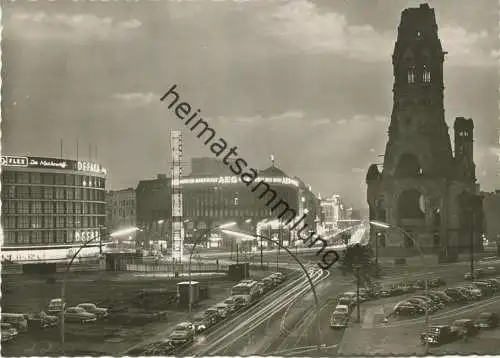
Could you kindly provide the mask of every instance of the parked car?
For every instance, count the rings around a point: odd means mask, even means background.
[[[15,313],[1,313],[1,323],[6,323],[10,324],[19,332],[26,332],[28,329],[28,323],[26,318],[23,314]]]
[[[414,296],[411,298],[417,299],[421,299],[426,301],[431,311],[436,311],[436,310],[444,308],[444,304],[438,299],[434,297],[430,296],[422,295],[417,295],[419,296]]]
[[[348,314],[350,313],[350,309],[348,305],[337,305],[335,308],[334,314],[335,313]]]
[[[330,323],[330,327],[335,329],[338,328],[346,328],[348,324],[349,319],[349,315],[347,314],[337,312],[333,312],[331,316]]]
[[[484,312],[479,315],[479,316],[477,320],[477,324],[479,328],[486,329],[493,329],[499,326],[499,316],[495,313],[488,312]]]
[[[351,304],[356,304],[357,300],[357,296],[356,292],[352,292],[348,291],[350,292],[344,292],[341,296],[341,298],[345,298],[351,301],[353,303]],[[361,296],[360,299],[361,301]]]
[[[481,299],[484,295],[484,290],[481,289],[473,285],[467,285],[463,286],[464,291],[465,290],[475,299]]]
[[[192,324],[194,323],[188,322],[181,322],[175,326],[173,332],[186,332],[191,335],[194,336],[194,335],[196,331],[195,325]]]
[[[384,298],[390,297],[393,296],[391,289],[387,288],[381,288],[379,292],[379,297]]]
[[[462,292],[462,291],[455,288],[448,288],[444,290],[444,293],[450,297],[454,300],[454,302],[460,303],[464,303],[469,301],[469,297]]]
[[[429,294],[434,295],[434,296],[439,298],[444,303],[449,304],[454,302],[453,298],[452,298],[448,295],[442,291],[430,291]]]
[[[461,336],[465,335],[468,336],[472,336],[477,334],[479,330],[479,328],[472,319],[461,319],[454,321],[452,325],[451,324],[451,329],[457,334]]]
[[[408,302],[403,302],[397,305],[396,305],[393,311],[393,314],[397,316],[415,316],[425,314],[425,308],[419,305],[412,304]]]
[[[194,341],[194,335],[191,334],[187,331],[173,331],[168,337],[168,338],[172,343],[174,346],[178,346],[190,343]]]
[[[2,343],[7,342],[13,339],[18,335],[18,331],[11,324],[7,323],[2,323],[0,324],[1,336],[1,341]]]
[[[469,287],[478,289],[481,293],[482,297],[488,297],[492,296],[495,292],[494,288],[489,284],[483,282],[479,282],[475,281],[477,282],[473,282]]]
[[[31,313],[26,315],[27,322],[30,329],[43,329],[48,328],[59,325],[59,317],[54,315],[49,315],[43,311],[38,312],[40,313]]]
[[[193,324],[195,328],[195,332],[197,333],[201,332],[205,330],[212,325],[211,323],[211,319],[204,314],[203,313],[196,315],[193,319]]]
[[[106,308],[102,308],[98,307],[94,304],[90,303],[82,303],[77,305],[77,307],[81,307],[82,308],[86,311],[90,313],[95,314],[98,319],[106,318],[108,315],[108,309]]]
[[[281,272],[276,272],[273,274],[277,276],[282,280],[280,281],[284,282],[286,278],[284,274]]]
[[[492,282],[488,282],[487,280],[480,280],[482,281],[477,281],[472,284],[475,285],[480,289],[484,287],[485,290],[489,292],[488,293],[492,295],[498,291],[498,289],[496,285]]]
[[[233,297],[228,297],[222,302],[227,305],[230,312],[233,312],[237,310],[237,306],[235,301]]]
[[[426,310],[430,313],[434,312],[437,310],[437,306],[433,305],[431,300],[430,299],[426,300],[426,299],[419,297],[413,297],[405,301],[407,302],[414,305],[422,307],[425,311]]]
[[[444,300],[440,297],[439,296],[429,292],[428,293],[423,295],[423,297],[426,297],[431,299],[431,305],[436,306],[437,310],[442,309],[447,306],[446,305],[448,302]]]
[[[420,339],[422,344],[437,345],[444,344],[452,342],[458,338],[457,332],[453,331],[450,326],[442,325],[434,325],[430,327],[420,335]]]
[[[483,281],[491,283],[493,285],[498,289],[496,290],[500,290],[500,280],[492,278],[490,279],[486,279]]]
[[[205,317],[209,320],[211,325],[212,325],[219,321],[220,319],[217,309],[213,308],[207,308],[203,313]]]
[[[356,303],[356,301],[349,297],[342,296],[338,298],[337,303],[339,305],[344,305],[348,306],[352,309],[353,305],[354,307]]]
[[[240,309],[247,307],[250,303],[250,297],[246,295],[234,295],[236,296],[232,296],[235,302],[237,308]]]
[[[228,305],[224,303],[219,303],[214,306],[218,311],[220,316],[220,317],[224,318],[228,316],[230,312]]]
[[[260,282],[259,281],[256,285],[257,287],[257,291],[259,296],[262,296],[265,292],[265,288],[264,283]]]
[[[96,321],[97,319],[96,315],[92,313],[86,312],[83,308],[79,307],[70,307],[65,311],[64,315],[65,321],[72,322],[79,322],[83,324]]]
[[[283,277],[275,273],[274,273],[270,275],[271,279],[273,279],[277,285],[278,284],[279,284],[283,282],[284,281]]]
[[[267,292],[271,290],[275,285],[273,280],[271,278],[267,277],[265,278],[264,278],[260,281],[263,283],[264,287],[264,291]]]
[[[62,300],[61,298],[55,298],[50,301],[48,307],[48,314],[55,315],[57,315],[64,311],[66,307],[66,305]]]

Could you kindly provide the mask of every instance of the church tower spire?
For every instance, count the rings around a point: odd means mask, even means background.
[[[384,171],[386,175],[406,175],[410,172],[429,175],[434,177],[452,173],[452,156],[450,140],[444,114],[444,101],[443,66],[444,54],[438,34],[434,10],[423,4],[418,8],[405,9],[402,14],[392,60],[394,80],[393,93],[393,107],[389,129],[389,137],[384,158]],[[406,164],[415,166],[415,168],[406,168]]]

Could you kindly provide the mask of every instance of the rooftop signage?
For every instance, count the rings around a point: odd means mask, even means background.
[[[184,178],[180,179],[180,185],[203,184],[217,184],[221,185],[228,184],[236,184],[243,183],[239,176],[227,176],[223,177],[211,177],[189,178]],[[258,182],[263,181],[269,184],[291,185],[299,188],[299,184],[298,180],[293,179],[286,177],[257,177],[253,182]]]
[[[22,167],[29,168],[52,169],[75,171],[90,173],[107,174],[107,172],[105,168],[99,164],[86,161],[78,161],[56,158],[34,157],[12,156],[1,156],[0,163],[2,167]]]

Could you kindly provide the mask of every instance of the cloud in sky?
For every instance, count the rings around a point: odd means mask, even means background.
[[[367,24],[363,25],[353,25],[349,23],[345,15],[332,11],[322,11],[312,2],[308,0],[294,0],[283,4],[279,4],[271,13],[262,15],[265,31],[281,39],[298,50],[314,54],[333,54],[365,62],[374,62],[387,61],[393,51],[395,39],[395,31],[382,32]],[[496,65],[494,54],[483,48],[484,42],[494,36],[485,30],[470,32],[463,27],[454,25],[444,25],[439,27],[439,35],[444,47],[449,52],[448,57],[450,65],[467,66],[492,66]]]
[[[124,21],[116,21],[110,17],[101,17],[91,14],[81,14],[69,15],[64,13],[48,14],[42,11],[37,12],[18,12],[13,14],[7,22],[7,28],[16,35],[28,40],[54,40],[54,39],[75,41],[98,40],[116,40],[125,39],[133,33],[134,31],[143,25],[138,19],[132,19]]]
[[[242,2],[227,1],[143,1],[133,4],[122,1],[110,3],[92,2],[81,6],[72,2],[9,2],[4,13],[5,52],[2,56],[7,74],[4,78],[5,93],[2,129],[4,150],[14,153],[31,152],[41,156],[59,155],[59,140],[99,143],[100,161],[110,169],[109,183],[113,189],[136,185],[138,181],[168,170],[168,130],[187,129],[159,99],[173,83],[178,84],[182,98],[201,110],[204,119],[232,144],[238,146],[242,155],[260,169],[269,166],[269,153],[276,153],[276,165],[291,175],[297,175],[323,193],[338,193],[362,206],[366,204],[364,172],[352,168],[367,169],[370,163],[380,162],[385,146],[392,103],[392,73],[391,58],[401,12],[410,1],[324,0],[256,1]],[[475,119],[475,142],[484,147],[485,156],[477,158],[478,172],[488,171],[481,183],[491,188],[499,182],[492,169],[499,156],[488,149],[499,141],[492,134],[498,125],[491,120],[498,117],[496,64],[491,59],[498,50],[493,38],[497,24],[486,7],[467,0],[438,0],[435,7],[444,49],[448,51],[445,75],[445,110],[451,132],[454,117],[463,115]],[[185,132],[186,158],[213,155],[196,137]],[[462,70],[450,69],[449,64],[469,67]]]

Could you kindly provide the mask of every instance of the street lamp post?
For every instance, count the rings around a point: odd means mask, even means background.
[[[375,238],[375,271],[376,269],[375,273],[376,277],[379,277],[379,249],[381,233],[379,232],[377,232]]]
[[[63,306],[61,312],[60,325],[61,329],[60,333],[61,337],[61,345],[62,353],[64,353],[65,339],[65,315],[64,317],[65,309],[65,299],[66,283],[69,270],[73,262],[78,255],[81,251],[83,249],[93,242],[99,239],[99,246],[102,247],[102,230],[99,235],[93,237],[82,244],[73,255],[70,260],[66,266],[63,276],[63,279],[61,289],[61,298]],[[110,237],[129,234],[130,232],[143,231],[136,227],[135,227],[122,230],[109,234]]]
[[[413,235],[411,235],[406,231],[400,227],[395,225],[391,225],[383,222],[375,221],[370,221],[369,223],[377,227],[388,229],[393,228],[401,232],[405,236],[409,237],[417,248],[419,252],[420,257],[423,267],[426,267],[425,257],[419,242],[415,238]],[[425,319],[426,327],[429,328],[430,324],[429,309],[428,304],[425,304]],[[425,296],[428,297],[428,280],[429,279],[425,278]],[[426,341],[424,350],[424,354],[427,354],[429,347],[429,342]]]
[[[63,306],[60,315],[60,325],[61,345],[62,353],[64,353],[65,347],[65,292],[67,277],[70,268],[73,262],[80,252],[84,248],[99,238],[100,244],[102,241],[100,233],[98,236],[95,236],[83,243],[73,255],[70,260],[65,269],[63,276],[61,291],[61,298]]]
[[[322,344],[321,343],[321,335],[320,316],[319,301],[316,292],[314,284],[307,270],[297,256],[292,253],[288,248],[282,245],[279,241],[275,241],[269,237],[262,235],[258,234],[254,235],[250,235],[243,233],[230,230],[221,230],[225,233],[237,237],[242,237],[251,238],[258,237],[267,241],[271,243],[276,244],[281,248],[287,252],[297,263],[301,268],[306,276],[314,296],[316,312],[317,332],[318,338],[317,347],[317,351],[320,352]]]
[[[356,297],[357,319],[357,323],[360,323],[361,321],[360,306],[360,270],[361,266],[359,265],[354,265],[355,270],[356,274]]]
[[[192,258],[194,251],[196,247],[202,240],[206,235],[212,231],[212,228],[207,228],[195,239],[190,251],[188,266],[189,291],[188,298],[189,302],[188,303],[188,311],[190,318],[192,311],[192,282],[191,278],[192,270]],[[236,225],[235,221],[230,223],[222,224],[214,228],[216,229],[221,229],[229,227]]]

